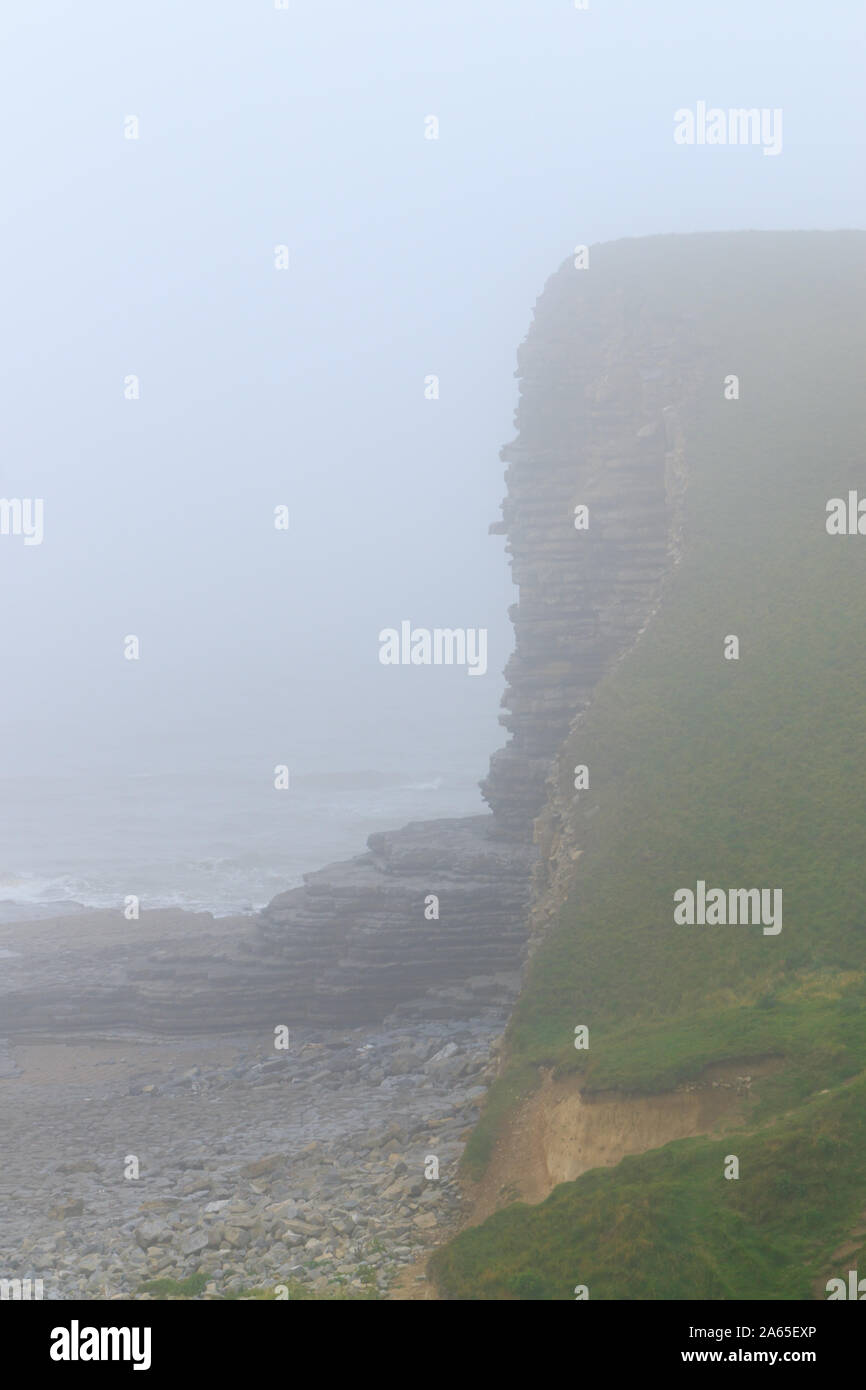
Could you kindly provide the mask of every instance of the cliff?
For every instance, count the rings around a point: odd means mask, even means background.
[[[603,292],[597,280],[566,263],[547,285],[537,305],[532,328],[519,353],[520,402],[516,418],[518,436],[500,455],[508,464],[502,521],[490,529],[505,534],[520,599],[511,611],[516,645],[506,670],[503,723],[513,737],[493,758],[483,790],[499,824],[518,836],[529,834],[546,798],[546,783],[554,758],[574,722],[588,706],[598,681],[635,640],[657,602],[661,580],[676,558],[681,527],[684,469],[678,412],[693,390],[701,352],[694,321],[684,312],[659,315],[638,285],[621,284],[611,293]],[[586,529],[577,529],[575,507],[587,507]]]
[[[590,411],[583,458],[595,457],[595,476],[580,472],[581,489],[569,494],[563,466],[556,510],[589,500],[590,530],[599,508],[584,490],[598,480],[603,521],[607,472],[594,445],[611,425],[608,459],[660,439],[662,423],[672,421],[663,514],[658,487],[661,463],[648,452],[612,505],[634,508],[623,527],[632,543],[613,577],[611,540],[593,559],[587,589],[608,566],[592,701],[578,683],[592,648],[583,632],[582,662],[570,669],[568,615],[586,589],[561,559],[543,568],[553,511],[545,510],[525,556],[520,610],[536,572],[527,667],[559,660],[569,699],[551,704],[551,741],[515,780],[537,805],[545,756],[571,705],[574,711],[534,820],[538,853],[532,908],[533,956],[511,1018],[498,1076],[463,1156],[477,1224],[437,1251],[431,1271],[445,1296],[573,1300],[579,1283],[591,1299],[791,1299],[825,1298],[828,1282],[863,1266],[862,1194],[866,1180],[866,955],[861,864],[866,850],[864,551],[854,529],[837,535],[827,523],[835,497],[858,496],[866,361],[866,233],[764,232],[660,237],[593,248],[584,288],[563,270],[539,307],[530,418],[549,459],[587,428],[587,414],[576,420],[570,383],[580,379],[585,355],[585,296],[599,307],[600,323],[589,352],[620,423]],[[749,892],[759,885],[778,897],[779,913],[768,935],[765,920],[688,923],[673,911],[684,884]],[[517,532],[535,503],[530,458],[509,530]],[[642,402],[636,376],[653,391],[644,426],[637,408],[623,428],[627,402]],[[589,785],[574,792],[574,767],[589,767]]]

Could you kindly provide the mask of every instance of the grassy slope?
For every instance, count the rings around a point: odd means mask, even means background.
[[[753,1125],[787,1114],[740,1144],[761,1171],[779,1145],[767,1182],[722,1180],[719,1144],[683,1143],[565,1185],[539,1208],[514,1207],[439,1252],[433,1267],[445,1290],[462,1297],[512,1296],[521,1270],[545,1297],[564,1297],[578,1279],[601,1297],[800,1297],[835,1244],[834,1228],[866,1204],[866,1156],[847,1088],[822,1110],[822,1159],[815,1151],[807,1098],[866,1069],[866,639],[866,538],[829,538],[824,527],[826,500],[866,484],[863,455],[866,421],[866,236],[858,233],[758,233],[616,243],[593,254],[594,293],[616,288],[694,313],[710,348],[704,384],[688,424],[688,544],[661,611],[635,650],[605,681],[563,764],[589,763],[591,787],[572,812],[601,807],[587,825],[579,874],[560,923],[538,954],[509,1031],[509,1067],[466,1154],[471,1170],[482,1166],[502,1114],[542,1065],[583,1070],[587,1090],[663,1091],[719,1060],[775,1054],[785,1058],[783,1069],[763,1084]],[[779,937],[764,937],[759,927],[675,927],[673,891],[701,879],[719,887],[781,887],[785,922]],[[740,662],[722,660],[723,638],[732,632],[741,638]],[[740,376],[740,401],[723,400],[722,378],[733,371]],[[575,1052],[572,1031],[582,1022],[591,1028],[590,1052]],[[821,1231],[813,1248],[798,1232]]]

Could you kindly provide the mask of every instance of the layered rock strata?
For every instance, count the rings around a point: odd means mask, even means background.
[[[691,321],[682,317],[660,322],[657,313],[646,308],[638,288],[606,293],[593,281],[567,264],[552,279],[538,303],[534,322],[518,356],[521,387],[516,439],[502,450],[507,488],[502,519],[490,531],[505,535],[520,599],[511,611],[516,647],[505,671],[507,683],[500,720],[513,737],[494,757],[482,789],[502,833],[527,837],[547,798],[546,782],[557,752],[574,722],[587,707],[598,681],[641,632],[658,599],[662,579],[676,557],[681,526],[684,479],[679,413],[693,390],[701,353]],[[588,516],[576,516],[577,507],[587,507]]]

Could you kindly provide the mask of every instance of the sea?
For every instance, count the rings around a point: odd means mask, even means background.
[[[288,789],[276,790],[271,768],[245,762],[201,770],[146,769],[0,777],[0,922],[21,921],[98,908],[121,908],[127,895],[139,897],[141,909],[168,908],[207,911],[219,916],[257,911],[279,893],[300,884],[305,872],[365,852],[367,835],[419,820],[484,813],[478,782],[486,769],[486,760],[478,766],[347,768],[343,771],[290,771]]]

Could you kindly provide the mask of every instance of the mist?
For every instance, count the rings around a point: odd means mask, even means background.
[[[458,763],[479,777],[501,734],[496,723],[513,593],[501,540],[486,536],[503,488],[499,449],[512,435],[514,356],[539,289],[576,244],[665,231],[855,224],[863,209],[860,183],[838,176],[854,139],[847,114],[859,86],[858,21],[846,7],[734,5],[698,14],[688,5],[575,8],[511,3],[241,5],[209,3],[8,7],[4,16],[4,206],[4,496],[44,498],[45,540],[36,548],[9,537],[2,546],[3,771],[50,777],[89,769],[205,771],[238,759],[256,776],[283,762],[308,772],[386,766],[445,774]],[[729,101],[785,108],[785,147],[776,160],[721,149],[687,161],[671,138],[673,109],[715,92]],[[488,629],[488,674],[381,667],[377,634],[406,620],[426,626]],[[140,661],[123,659],[125,635],[140,638]],[[289,508],[289,530],[274,530],[276,506]],[[439,399],[424,398],[428,376],[439,377]],[[287,247],[289,269],[275,269],[275,247]],[[438,140],[424,138],[428,114],[439,120]],[[128,376],[138,377],[139,399],[124,398]],[[124,138],[128,116],[138,119],[138,139]]]

